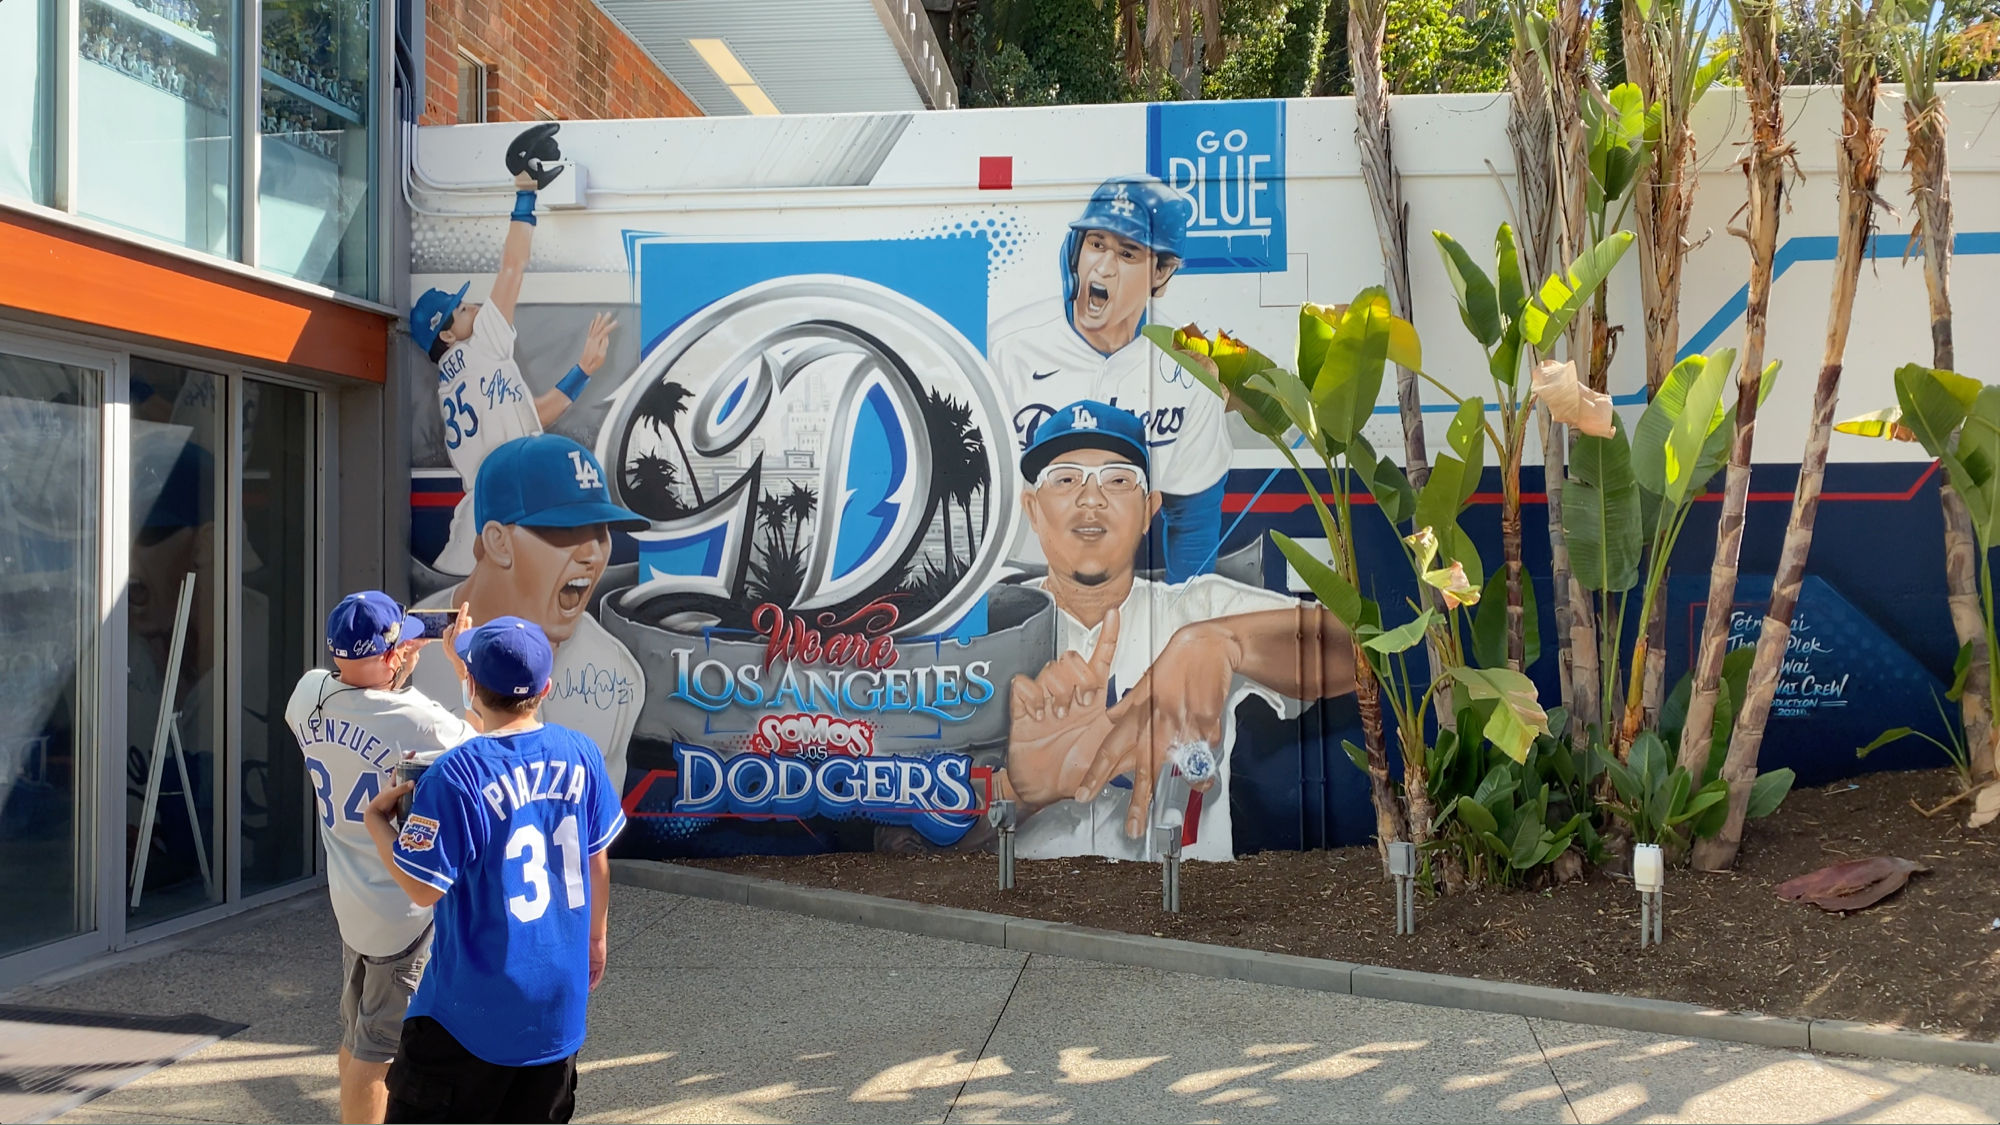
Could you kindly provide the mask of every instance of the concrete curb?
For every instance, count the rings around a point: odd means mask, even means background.
[[[613,881],[659,891],[797,913],[830,920],[1015,950],[1249,982],[1663,1034],[1957,1067],[2000,1070],[2000,1043],[1953,1039],[1846,1021],[1793,1019],[1711,1009],[1688,1003],[1585,992],[1373,966],[1125,933],[984,912],[940,907],[654,861],[613,860]]]

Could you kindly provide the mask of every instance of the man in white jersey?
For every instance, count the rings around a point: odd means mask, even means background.
[[[496,450],[484,461],[475,485],[477,536],[472,573],[462,582],[419,603],[422,608],[453,608],[469,605],[472,621],[486,622],[502,616],[518,616],[539,625],[555,649],[551,691],[542,709],[547,720],[584,733],[601,748],[611,780],[622,788],[628,744],[643,702],[644,674],[636,658],[586,611],[610,558],[611,528],[644,529],[647,519],[611,502],[596,455],[570,438],[547,434],[518,439]],[[438,698],[460,698],[457,672],[447,654],[428,648],[418,659],[413,683]]]
[[[1183,813],[1196,832],[1182,854],[1189,859],[1233,859],[1228,783],[1237,704],[1250,694],[1262,697],[1289,719],[1303,702],[1353,691],[1354,669],[1350,636],[1330,613],[1286,595],[1207,574],[1173,586],[1136,576],[1133,555],[1162,497],[1149,487],[1146,429],[1138,417],[1105,403],[1086,401],[1063,406],[1042,423],[1021,462],[1028,482],[1021,504],[1049,560],[1049,575],[1031,583],[1053,595],[1059,658],[1035,676],[1015,675],[1010,685],[1011,728],[1002,791],[1020,801],[1019,855],[1032,859],[1085,855],[1141,859],[1155,783],[1172,763],[1196,790]]]
[[[468,490],[454,510],[448,543],[432,566],[439,571],[460,576],[472,571],[473,503],[472,492],[481,463],[491,451],[516,438],[540,434],[578,398],[607,355],[610,335],[616,321],[606,313],[594,316],[578,360],[554,388],[532,396],[515,359],[514,313],[531,253],[537,191],[563,170],[545,163],[560,157],[553,138],[557,124],[545,122],[521,133],[508,147],[507,162],[518,190],[497,273],[485,304],[463,302],[470,282],[454,293],[431,288],[416,301],[410,313],[411,337],[438,367],[437,395],[448,458]]]
[[[1154,176],[1133,175],[1110,178],[1097,188],[1081,216],[1072,223],[1061,250],[1062,296],[1033,303],[996,320],[989,333],[988,359],[1006,395],[1017,445],[1025,450],[1039,425],[1060,405],[1087,398],[1129,410],[1143,421],[1155,488],[1162,494],[1162,554],[1170,583],[1213,570],[1220,538],[1222,490],[1232,451],[1223,402],[1139,336],[1152,299],[1161,293],[1182,262],[1186,231],[1195,211],[1191,201]],[[1013,553],[1021,561],[1038,561],[1036,545],[1024,537]]]
[[[346,596],[328,616],[326,636],[337,670],[314,669],[304,674],[287,704],[285,718],[300,747],[315,792],[331,900],[343,942],[342,1041],[338,1057],[342,1122],[382,1122],[387,1104],[386,1075],[397,1051],[406,1007],[418,984],[432,946],[431,910],[414,906],[379,861],[364,822],[368,803],[395,784],[394,767],[406,754],[427,758],[459,744],[476,733],[466,721],[419,690],[406,686],[424,636],[424,625],[383,592],[369,591]]]

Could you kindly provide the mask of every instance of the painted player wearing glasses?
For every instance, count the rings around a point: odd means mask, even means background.
[[[1057,659],[1035,676],[1016,675],[1010,686],[1012,722],[1003,786],[1024,808],[1017,846],[1025,859],[1087,854],[1139,859],[1155,782],[1172,762],[1196,791],[1216,790],[1194,811],[1199,836],[1183,853],[1190,859],[1231,859],[1233,846],[1227,794],[1236,704],[1253,693],[1289,716],[1300,702],[1341,695],[1355,688],[1351,640],[1330,612],[1294,598],[1211,574],[1171,586],[1136,575],[1133,554],[1163,498],[1151,483],[1144,425],[1135,415],[1104,403],[1084,400],[1059,409],[1040,425],[1021,461],[1028,486],[1021,504],[1050,564],[1048,576],[1030,583],[1052,594],[1057,614]]]
[[[626,822],[599,749],[579,732],[541,721],[540,707],[550,690],[554,652],[540,628],[519,618],[501,617],[474,629],[462,609],[446,649],[457,659],[483,733],[442,754],[420,777],[400,829],[390,822],[410,782],[388,789],[366,809],[365,822],[380,861],[413,904],[437,909],[434,959],[408,1009],[397,1056],[388,1076],[388,1122],[567,1122],[575,1110],[576,1054],[585,1038],[587,994],[601,981],[606,965],[610,845]]]
[[[472,520],[474,490],[480,465],[489,453],[513,439],[540,434],[577,399],[606,358],[615,320],[606,313],[593,317],[579,359],[555,387],[531,397],[515,357],[514,313],[531,254],[537,192],[561,174],[555,123],[543,123],[523,132],[510,143],[505,160],[518,190],[498,269],[485,304],[464,302],[470,282],[453,292],[431,288],[416,301],[410,313],[411,338],[438,365],[437,395],[447,454],[467,491],[454,510],[448,543],[433,565],[438,571],[461,576],[473,569],[472,542],[478,531]]]
[[[1163,357],[1138,334],[1151,305],[1180,267],[1194,206],[1186,197],[1152,175],[1109,178],[1095,190],[1082,215],[1072,222],[1061,249],[1062,297],[1034,303],[999,319],[992,327],[988,358],[1006,395],[1017,441],[1024,450],[1057,405],[1080,399],[1098,400],[1131,412],[1141,420],[1154,483],[1159,492],[1164,543],[1158,551],[1170,582],[1213,571],[1220,537],[1222,490],[1232,451],[1222,401]],[[1034,561],[1033,544],[1023,542],[1015,553],[1025,561]]]

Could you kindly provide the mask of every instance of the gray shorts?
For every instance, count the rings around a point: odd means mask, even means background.
[[[384,957],[368,957],[343,944],[343,983],[341,999],[342,1045],[358,1062],[385,1063],[393,1061],[399,1045],[406,1008],[419,983],[431,951],[433,929],[429,926],[404,952]]]

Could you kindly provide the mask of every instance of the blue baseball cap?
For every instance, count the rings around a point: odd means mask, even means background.
[[[410,330],[413,341],[428,354],[442,329],[448,326],[469,289],[469,280],[455,293],[433,288],[426,291],[414,304],[409,315]]]
[[[1150,465],[1143,423],[1137,416],[1121,408],[1093,400],[1083,400],[1056,410],[1039,424],[1027,449],[1022,454],[1021,469],[1028,482],[1034,482],[1043,470],[1061,454],[1079,449],[1101,449],[1121,455],[1150,475]]]
[[[516,616],[502,616],[458,635],[454,647],[467,666],[473,680],[488,691],[507,697],[528,697],[538,694],[550,681],[553,663],[552,647],[540,626]]]
[[[550,433],[513,439],[492,451],[480,465],[473,488],[475,528],[484,528],[489,522],[530,527],[568,528],[602,524],[634,530],[650,528],[647,518],[610,501],[601,464],[589,449],[569,438]]]
[[[1157,177],[1145,174],[1115,176],[1104,181],[1093,193],[1082,214],[1068,225],[1072,231],[1101,230],[1127,238],[1158,253],[1184,258],[1187,232],[1196,215],[1193,201]]]
[[[382,591],[371,590],[348,595],[335,606],[326,622],[327,646],[334,656],[345,659],[358,659],[382,655],[398,644],[423,638],[426,633],[421,620],[408,614],[404,607]]]

